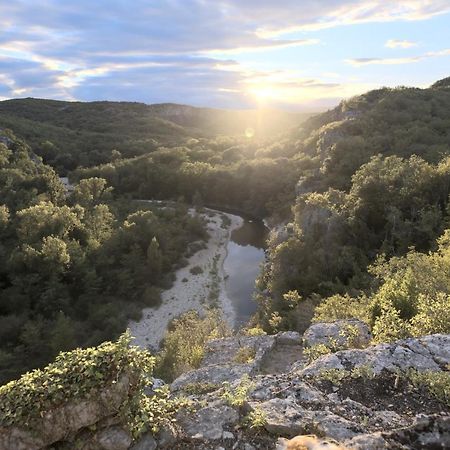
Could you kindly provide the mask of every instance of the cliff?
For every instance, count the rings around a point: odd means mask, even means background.
[[[167,448],[174,449],[261,449],[286,448],[286,440],[298,435],[315,434],[318,438],[307,438],[307,443],[325,439],[347,449],[392,449],[447,448],[450,444],[449,385],[450,335],[432,335],[373,346],[367,346],[369,335],[363,323],[342,321],[335,324],[315,324],[302,336],[294,332],[286,332],[271,336],[242,336],[210,341],[199,369],[184,374],[172,383],[170,399],[156,389],[155,380],[143,389],[144,395],[137,404],[146,411],[133,412],[140,418],[129,421],[139,384],[147,375],[137,373],[139,365],[135,348],[128,354],[122,345],[108,348],[113,353],[120,349],[122,357],[113,370],[104,366],[102,370],[109,374],[75,397],[76,377],[72,374],[66,397],[56,396],[57,401],[40,403],[40,408],[30,419],[25,409],[14,413],[13,421],[4,404],[11,404],[11,394],[23,392],[24,380],[19,391],[16,385],[2,387],[0,450],[16,449],[69,448],[114,450]],[[331,341],[339,341],[340,350],[313,360],[314,349]],[[343,332],[349,325],[358,330],[358,339],[342,340]],[[47,393],[60,389],[53,378],[47,384]],[[97,365],[112,355],[103,349],[102,357],[87,366]],[[17,403],[29,401],[32,390]]]

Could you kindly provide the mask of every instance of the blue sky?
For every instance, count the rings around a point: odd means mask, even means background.
[[[296,110],[318,110],[334,106],[342,99],[377,87],[402,85],[424,87],[450,74],[450,0],[111,0],[7,0],[0,2],[0,98],[34,97],[84,101],[99,100],[138,101],[149,103],[172,102],[223,108],[275,107]]]

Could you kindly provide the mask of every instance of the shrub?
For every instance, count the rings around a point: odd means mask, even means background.
[[[156,366],[155,371],[159,377],[169,381],[172,381],[183,373],[199,367],[204,355],[205,348],[207,341],[216,338],[228,336],[230,332],[227,326],[220,316],[218,310],[210,310],[204,318],[200,317],[198,312],[194,311],[189,311],[173,321],[165,336],[161,352],[157,356]]]
[[[220,385],[214,383],[202,382],[194,382],[196,383],[191,383],[187,384],[182,388],[185,393],[189,395],[200,395],[215,391],[221,387]]]
[[[369,302],[367,298],[363,296],[357,298],[353,298],[348,295],[339,295],[334,295],[325,299],[316,308],[312,322],[330,322],[343,319],[357,318],[367,323],[369,322]]]
[[[351,373],[346,370],[336,369],[325,369],[327,370],[322,370],[316,377],[316,379],[321,380],[328,381],[332,383],[334,385],[340,385],[344,379],[348,377]]]
[[[194,266],[190,269],[190,273],[194,275],[197,275],[203,273],[203,269],[200,266],[196,265],[198,266]]]
[[[236,387],[232,388],[229,382],[223,383],[224,390],[221,397],[231,406],[236,406],[240,407],[244,405],[248,398],[249,393],[254,389],[254,385],[247,374],[241,378],[239,383]]]
[[[239,364],[245,364],[250,363],[255,359],[256,351],[253,347],[245,346],[240,348],[236,354],[233,359],[233,361]]]
[[[40,417],[67,402],[84,399],[98,395],[99,390],[111,385],[123,374],[128,374],[131,383],[127,401],[120,407],[119,415],[135,437],[147,430],[157,431],[163,424],[173,421],[176,412],[187,404],[183,399],[170,399],[168,389],[156,390],[152,397],[145,396],[144,387],[151,383],[150,378],[156,359],[146,351],[130,345],[130,334],[126,333],[115,342],[106,342],[95,348],[79,349],[59,354],[55,361],[43,369],[26,373],[19,379],[0,387],[0,426],[18,425],[32,428],[38,426]]]
[[[406,377],[415,387],[423,387],[426,389],[441,402],[450,408],[450,372],[446,371],[427,371],[421,372],[411,369],[405,373]]]
[[[267,335],[267,334],[262,328],[258,327],[252,327],[254,328],[249,328],[244,330],[244,334],[247,336],[251,336],[255,337],[256,336],[260,336]]]
[[[330,354],[333,352],[332,349],[324,344],[318,344],[307,348],[305,348],[303,354],[307,359],[309,365],[311,363],[322,356]]]
[[[244,425],[251,429],[258,429],[262,428],[266,425],[267,421],[267,417],[265,412],[262,409],[258,408],[254,408],[244,419]]]

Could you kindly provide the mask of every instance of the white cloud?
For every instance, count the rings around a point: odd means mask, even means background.
[[[315,36],[307,35],[307,31],[359,23],[420,20],[450,11],[450,0],[279,0],[209,0],[132,0],[82,0],[72,1],[50,0],[0,0],[0,73],[6,74],[8,82],[3,78],[1,96],[22,94],[58,98],[136,100],[151,102],[162,101],[183,101],[196,104],[223,106],[246,106],[250,100],[246,90],[253,87],[285,99],[292,93],[294,99],[311,99],[313,95],[326,99],[337,98],[370,86],[357,82],[352,89],[349,80],[332,73],[337,68],[317,64],[317,71],[325,75],[306,79],[300,75],[286,72],[267,75],[232,61],[225,61],[223,55],[236,55],[295,47],[299,65],[307,66],[312,60],[302,60],[302,54],[312,53],[301,47],[319,43]],[[356,67],[371,64],[403,64],[444,55],[443,51],[408,58],[371,58],[346,60]],[[301,29],[304,39],[293,39],[282,34]]]
[[[389,39],[385,44],[386,47],[391,48],[409,48],[417,46],[417,43],[411,41],[405,40]]]
[[[429,58],[446,56],[450,55],[450,49],[444,49],[439,51],[433,51],[425,53],[424,54],[410,57],[390,58],[362,58],[346,59],[345,62],[353,66],[357,67],[371,65],[399,65],[404,64],[415,63]]]
[[[345,62],[353,66],[357,67],[371,65],[393,65],[406,64],[418,62],[424,58],[424,56],[417,56],[415,57],[391,58],[364,58],[346,59]]]

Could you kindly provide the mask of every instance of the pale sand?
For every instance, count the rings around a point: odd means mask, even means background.
[[[219,306],[225,319],[232,328],[235,322],[235,312],[232,302],[228,297],[225,290],[224,271],[223,264],[227,254],[227,245],[230,237],[231,231],[241,226],[244,221],[241,217],[204,208],[208,212],[213,213],[213,216],[203,215],[208,222],[207,227],[210,237],[207,243],[207,248],[200,250],[189,258],[188,265],[176,271],[176,280],[171,288],[163,292],[161,296],[162,302],[158,308],[145,308],[142,312],[142,318],[139,322],[129,321],[129,327],[135,344],[143,348],[157,350],[171,320],[190,310],[196,310],[203,314],[208,304],[208,296],[212,282],[210,271],[214,263],[214,257],[218,255],[217,265],[220,291],[219,298]],[[232,224],[226,229],[222,228],[222,215],[228,216]],[[190,274],[190,269],[195,266],[199,266],[203,269],[203,273],[196,275]],[[186,277],[187,281],[183,282]]]

